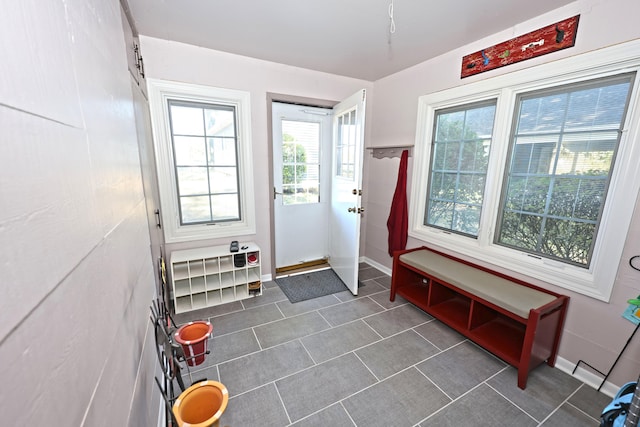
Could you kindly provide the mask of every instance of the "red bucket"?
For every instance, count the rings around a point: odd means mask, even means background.
[[[193,366],[201,364],[205,359],[208,339],[211,335],[213,327],[211,323],[207,321],[195,321],[181,326],[174,335],[176,341],[182,346],[186,360],[189,366]]]

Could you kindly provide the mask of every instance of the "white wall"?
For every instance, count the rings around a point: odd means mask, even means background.
[[[155,350],[148,329],[149,305],[155,292],[144,197],[142,190],[130,77],[126,63],[119,0],[25,0],[4,3],[0,21],[0,220],[0,373],[3,383],[0,393],[2,425],[100,426],[153,425],[157,422],[158,400],[152,403]]]
[[[262,274],[270,274],[271,268],[270,234],[271,220],[269,212],[272,193],[269,184],[269,126],[267,114],[267,94],[272,93],[324,100],[340,101],[361,89],[368,89],[367,106],[369,113],[373,98],[371,82],[303,69],[202,48],[191,45],[142,36],[141,43],[148,78],[160,79],[248,91],[251,97],[251,121],[256,217],[256,235],[238,236],[239,241],[255,241],[263,252]],[[167,255],[173,250],[219,244],[228,244],[232,239],[226,238],[167,245]]]
[[[448,53],[376,82],[374,88],[376,97],[373,109],[371,141],[372,145],[410,145],[415,142],[418,96],[544,63],[590,51],[640,37],[640,27],[637,22],[640,11],[640,3],[636,0],[582,0]],[[620,264],[610,266],[618,270],[618,277],[611,300],[608,304],[542,283],[538,284],[572,296],[559,356],[574,364],[581,358],[602,371],[607,372],[633,330],[633,324],[621,317],[627,299],[635,297],[640,293],[640,273],[628,267],[628,258],[640,254],[640,206],[637,207]],[[461,59],[465,55],[572,16],[580,14],[576,45],[572,48],[460,80]],[[368,165],[369,170],[365,256],[390,268],[391,260],[387,253],[387,235],[386,222],[395,186],[399,159],[370,159]],[[609,379],[617,385],[636,379],[640,370],[640,337],[635,338]],[[410,238],[407,247],[415,247],[426,243]],[[408,175],[410,184],[413,163],[410,159]]]

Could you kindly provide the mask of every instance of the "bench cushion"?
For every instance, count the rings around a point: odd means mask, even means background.
[[[423,249],[402,254],[399,258],[402,262],[447,283],[496,305],[523,318],[528,319],[529,311],[543,306],[555,300],[555,296],[519,284],[440,255],[428,250]]]

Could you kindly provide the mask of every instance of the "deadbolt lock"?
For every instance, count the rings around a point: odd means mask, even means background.
[[[362,214],[360,213],[364,212],[364,208],[358,208],[357,213]]]
[[[353,189],[352,192],[353,195],[357,195],[362,196],[362,190]]]

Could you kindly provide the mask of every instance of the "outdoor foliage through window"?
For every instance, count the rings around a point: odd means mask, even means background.
[[[336,176],[350,180],[355,179],[356,145],[356,131],[357,127],[356,122],[356,110],[351,110],[346,112],[337,118],[338,121],[335,153],[336,171]]]
[[[282,120],[282,133],[283,137],[282,146],[282,180],[283,204],[287,205],[319,202],[320,178],[319,174],[320,166],[319,162],[320,146],[320,123],[286,120]]]
[[[494,243],[522,251],[537,257],[553,259],[585,268],[589,267],[610,181],[628,102],[632,75],[624,75],[540,91],[524,93],[517,97],[499,208],[495,225]],[[496,107],[496,100],[435,110],[427,200],[423,224],[429,226],[474,238],[478,237],[484,200]]]
[[[432,143],[429,194],[424,224],[475,237],[478,232],[486,178],[496,104],[495,100],[490,103],[476,104],[453,110],[444,110],[436,112],[434,139]]]
[[[623,124],[631,84],[628,76],[594,82],[586,85],[574,85],[549,92],[526,94],[519,97],[510,152],[510,159],[503,187],[502,203],[496,240],[497,244],[515,248],[543,257],[555,259],[587,268],[590,262]]]

